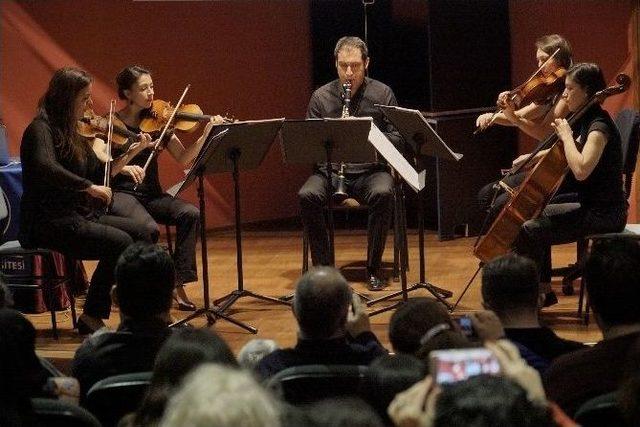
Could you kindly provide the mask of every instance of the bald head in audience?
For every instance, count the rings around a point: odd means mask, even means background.
[[[352,292],[345,278],[333,267],[318,267],[310,270],[299,279],[296,288],[293,309],[302,337],[310,339],[326,339],[345,335],[347,316],[352,297]]]

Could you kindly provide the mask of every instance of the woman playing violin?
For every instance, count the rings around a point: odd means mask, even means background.
[[[532,102],[527,105],[517,107],[508,90],[499,94],[496,104],[503,110],[493,117],[493,113],[487,113],[480,115],[477,119],[476,124],[479,128],[483,129],[493,123],[505,126],[515,126],[530,136],[538,140],[542,140],[552,132],[551,123],[555,118],[564,117],[569,113],[566,104],[559,95],[561,91],[553,94],[549,97],[538,102]],[[561,35],[554,34],[540,37],[535,44],[538,67],[542,67],[539,72],[540,76],[545,77],[552,75],[561,68],[568,69],[572,63],[572,56],[570,44]]]
[[[142,226],[131,219],[98,214],[87,201],[87,196],[108,206],[112,198],[111,188],[99,184],[104,180],[104,165],[92,148],[103,145],[102,141],[85,138],[77,133],[77,121],[83,117],[85,109],[91,107],[92,78],[84,71],[73,68],[64,68],[55,72],[44,95],[40,101],[37,116],[26,129],[22,137],[21,148],[24,193],[21,201],[20,242],[25,249],[39,247],[52,249],[77,259],[98,259],[99,263],[92,277],[83,312],[78,321],[78,328],[81,333],[90,332],[104,326],[103,319],[109,317],[111,304],[110,290],[114,282],[114,267],[121,252],[135,240],[150,240],[150,236],[144,234]],[[121,159],[112,163],[112,174],[119,173],[126,160]],[[141,143],[131,147],[129,154],[134,154],[144,148]]]
[[[571,127],[564,118],[558,118],[553,121],[552,126],[560,140],[556,143],[562,144],[569,168],[569,175],[576,179],[578,200],[574,203],[550,203],[544,210],[540,217],[524,222],[515,244],[516,251],[530,257],[536,261],[540,269],[541,277],[549,277],[551,268],[550,259],[545,255],[551,245],[572,242],[590,234],[622,231],[626,223],[628,205],[623,191],[622,176],[622,151],[620,137],[615,125],[608,114],[596,103]],[[580,63],[569,69],[562,98],[571,112],[575,112],[591,98],[596,92],[605,88],[605,82],[602,72],[596,64]],[[550,292],[550,288],[541,291]]]
[[[149,157],[152,149],[146,149],[133,158],[129,167],[124,168],[122,173],[113,180],[114,196],[113,213],[133,218],[145,224],[145,228],[154,234],[156,240],[159,234],[158,223],[176,225],[176,245],[173,257],[175,262],[177,275],[176,282],[176,292],[179,309],[186,310],[195,310],[195,305],[190,302],[184,290],[184,285],[197,280],[195,249],[199,224],[199,210],[193,205],[164,193],[160,185],[157,156],[154,156],[145,173],[142,167]],[[117,113],[120,120],[133,132],[140,133],[140,124],[148,113],[154,98],[154,85],[149,71],[139,66],[130,66],[123,69],[116,77],[119,97],[126,100],[126,106]],[[205,137],[218,117],[221,121],[218,115],[207,123],[202,136],[191,146],[185,148],[175,134],[170,136],[166,146],[167,151],[183,166],[190,164],[195,158],[204,142]]]

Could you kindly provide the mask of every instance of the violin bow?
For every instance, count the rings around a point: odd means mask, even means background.
[[[110,185],[111,163],[112,160],[111,155],[112,142],[113,134],[113,118],[115,106],[115,100],[111,99],[110,104],[109,117],[107,130],[107,138],[105,150],[107,155],[107,160],[105,163],[105,169],[104,176],[103,185],[107,187]]]
[[[160,135],[154,146],[153,150],[149,156],[143,168],[143,170],[145,173],[151,161],[158,151],[161,143],[169,127],[172,123],[175,117],[177,110],[181,106],[184,99],[190,87],[189,83],[185,88],[183,92],[165,125],[162,130]],[[134,185],[134,191],[137,187],[137,185]]]

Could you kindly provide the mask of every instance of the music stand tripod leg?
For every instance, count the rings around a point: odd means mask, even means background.
[[[204,307],[195,311],[195,312],[183,319],[173,323],[169,327],[179,326],[203,315],[207,318],[207,323],[209,326],[215,323],[216,319],[220,318],[244,329],[251,333],[256,334],[257,330],[256,328],[234,319],[224,314],[218,309],[210,309],[209,294],[208,254],[207,251],[206,222],[206,207],[204,198],[203,171],[198,173],[198,179],[197,192],[199,200],[200,216],[200,221],[201,259],[203,274],[203,285]]]
[[[263,295],[244,289],[243,272],[242,243],[240,192],[239,173],[239,169],[238,165],[241,154],[240,149],[235,148],[229,151],[229,158],[233,164],[233,170],[232,174],[234,185],[235,213],[236,256],[237,276],[237,289],[222,297],[215,300],[214,305],[221,304],[217,311],[223,313],[227,310],[239,299],[244,297],[248,297],[278,304],[290,306],[289,302]]]

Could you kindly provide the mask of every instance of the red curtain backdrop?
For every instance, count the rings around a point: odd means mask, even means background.
[[[94,108],[100,115],[107,111],[110,98],[117,98],[114,82],[115,75],[122,67],[138,63],[152,70],[157,98],[175,102],[188,82],[192,85],[185,102],[199,104],[207,114],[228,114],[240,119],[256,119],[280,117],[300,118],[304,116],[311,91],[311,48],[307,2],[295,0],[269,1],[208,1],[49,0],[45,1],[1,1],[2,70],[0,82],[1,117],[7,126],[11,142],[10,153],[17,156],[22,132],[33,117],[38,99],[44,92],[54,69],[70,65],[81,67],[94,75]],[[298,216],[297,192],[311,169],[283,165],[278,144],[274,144],[263,165],[258,169],[241,175],[243,218],[246,222]],[[233,194],[230,176],[215,176],[208,179],[206,187],[208,227],[230,226],[233,219]],[[178,164],[166,154],[160,156],[161,180],[166,187],[178,181],[183,173]],[[179,134],[184,143],[190,143],[199,135],[200,129],[194,134]],[[195,189],[190,189],[184,197],[195,203]]]

